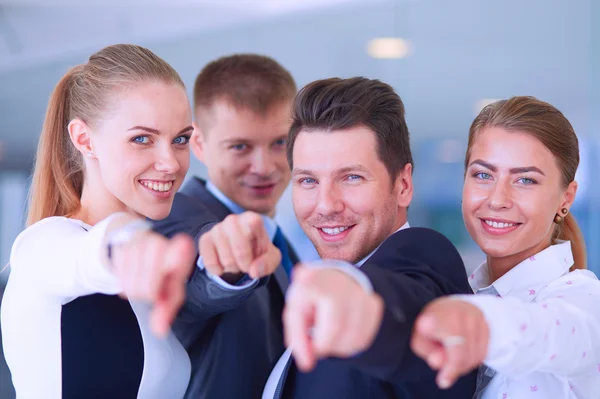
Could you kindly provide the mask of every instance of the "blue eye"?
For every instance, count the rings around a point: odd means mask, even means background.
[[[286,139],[279,139],[274,142],[274,145],[279,146],[285,146],[287,141]]]
[[[242,151],[248,148],[249,147],[245,144],[235,144],[231,146],[230,145],[230,149],[232,149],[236,151]]]
[[[188,135],[182,135],[184,136],[180,136],[174,139],[173,142],[175,144],[184,145],[188,144],[190,140],[190,136]]]
[[[526,178],[522,177],[524,178],[519,178],[518,181],[519,181],[525,185],[533,185],[538,183],[534,180],[530,178]]]
[[[487,174],[489,173],[482,172],[478,172],[474,174],[473,177],[480,179],[487,180],[491,179],[491,175]]]
[[[301,178],[299,181],[299,183],[304,184],[314,184],[316,182],[315,179],[309,178]]]
[[[137,136],[132,139],[132,142],[139,144],[149,144],[150,140],[148,136]]]
[[[356,175],[349,175],[347,178],[350,180],[358,180],[362,179],[362,176]]]

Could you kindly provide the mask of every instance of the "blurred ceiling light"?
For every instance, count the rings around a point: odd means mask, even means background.
[[[500,100],[501,99],[495,98],[485,98],[487,99],[482,99],[476,102],[474,110],[476,115],[480,113],[487,105],[491,104]]]
[[[369,56],[379,59],[396,59],[403,58],[409,55],[411,51],[411,46],[409,41],[399,38],[375,38],[370,41],[367,46],[367,52]]]

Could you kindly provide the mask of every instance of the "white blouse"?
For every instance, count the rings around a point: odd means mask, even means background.
[[[574,399],[600,399],[600,282],[592,272],[587,270],[568,271],[573,264],[570,242],[563,242],[546,249],[524,261],[491,284],[487,264],[483,264],[470,276],[469,281],[476,295],[458,297],[475,305],[483,312],[490,327],[490,339],[485,364],[497,372],[483,393],[482,399]],[[492,292],[496,295],[485,295]]]
[[[10,259],[11,271],[1,307],[1,317],[3,346],[18,398],[60,398],[62,389],[61,350],[61,312],[64,305],[81,296],[97,293],[111,295],[121,292],[118,281],[108,268],[105,243],[107,226],[114,215],[91,227],[81,221],[62,217],[50,217],[32,225],[18,236],[13,246]],[[149,322],[150,304],[130,301],[138,323],[143,343],[143,371],[137,398],[183,398],[190,377],[190,363],[188,355],[172,333],[165,339],[157,338],[150,330]],[[89,356],[89,361],[93,362],[93,356]]]

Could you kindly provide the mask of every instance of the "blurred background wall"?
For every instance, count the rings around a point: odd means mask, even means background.
[[[52,88],[69,67],[85,61],[90,54],[106,45],[122,42],[136,43],[152,49],[179,70],[190,92],[199,69],[214,57],[240,52],[256,52],[272,56],[290,70],[300,87],[313,80],[332,76],[347,77],[360,75],[383,80],[393,86],[405,102],[415,161],[415,198],[409,216],[411,224],[435,228],[449,237],[460,251],[469,270],[484,259],[464,229],[460,208],[463,173],[463,162],[469,125],[482,106],[491,101],[515,95],[534,95],[557,106],[569,119],[580,137],[581,161],[578,177],[580,188],[573,212],[582,227],[588,247],[589,268],[600,273],[600,72],[600,48],[599,37],[600,5],[594,0],[505,0],[501,2],[474,0],[109,0],[76,1],[0,0],[0,265],[7,264],[13,240],[22,229],[26,197],[33,158],[47,102]],[[304,259],[315,258],[314,250],[296,224],[289,189],[279,204],[278,219]],[[0,399],[14,397],[6,367],[0,355]],[[193,158],[190,173],[204,176],[204,167]],[[10,272],[0,273],[0,294]]]

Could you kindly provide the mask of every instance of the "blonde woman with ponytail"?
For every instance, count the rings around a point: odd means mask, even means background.
[[[30,195],[27,228],[16,239],[11,252],[11,272],[1,308],[3,346],[18,398],[182,398],[190,377],[189,357],[169,329],[170,322],[183,301],[186,281],[194,262],[194,248],[191,238],[181,236],[169,240],[151,231],[145,218],[162,219],[170,213],[175,191],[180,187],[189,166],[189,138],[193,130],[189,103],[183,83],[171,66],[147,49],[132,45],[113,45],[93,54],[86,63],[73,68],[59,81],[50,98],[38,149]]]
[[[579,162],[578,139],[569,121],[554,106],[530,97],[515,97],[489,105],[483,109],[471,126],[465,163],[465,179],[462,204],[464,221],[471,236],[487,256],[487,260],[471,275],[469,281],[476,295],[447,297],[434,301],[424,309],[417,321],[412,340],[412,349],[438,371],[438,384],[443,387],[451,386],[456,378],[480,366],[475,399],[524,399],[534,398],[569,399],[597,399],[600,393],[600,283],[593,272],[586,270],[586,255],[583,237],[571,212],[577,189],[575,176]]]

